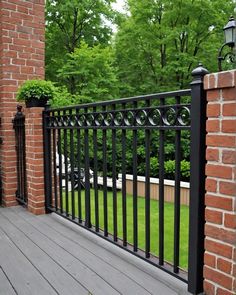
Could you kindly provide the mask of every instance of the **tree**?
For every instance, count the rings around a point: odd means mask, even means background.
[[[223,42],[223,34],[222,29],[233,10],[234,6],[233,1],[185,0],[186,1],[178,0],[173,1],[161,0],[146,0],[140,1],[128,0],[130,13],[120,25],[115,41],[116,63],[118,70],[118,77],[120,84],[120,92],[122,97],[133,96],[186,88],[189,88],[189,82],[191,82],[191,71],[201,61],[211,71],[217,71],[217,60],[218,50]],[[166,132],[165,145],[165,151],[166,169],[173,174],[175,145],[174,144],[174,132]],[[181,159],[189,160],[189,132],[182,132],[181,143]],[[151,173],[157,175],[158,167],[158,162],[155,156],[151,155]],[[141,149],[139,157],[143,164],[145,160],[145,155]],[[159,145],[157,136],[152,142],[153,148]],[[142,174],[144,169],[141,166],[139,173]],[[184,161],[183,168],[188,166]]]
[[[191,79],[191,71],[197,64],[201,60],[210,71],[217,71],[217,59],[218,49],[223,42],[223,37],[222,28],[233,10],[234,6],[233,0],[222,1],[198,0],[177,0],[173,1],[161,0],[145,0],[141,1],[129,0],[130,16],[127,16],[125,21],[121,24],[115,40],[116,56],[122,96],[142,94],[187,87]]]
[[[114,14],[110,5],[113,0],[72,0],[68,1],[48,0],[46,4],[46,78],[57,82],[57,72],[64,64],[67,58],[67,53],[71,53],[75,52],[75,49],[79,47],[82,40],[90,46],[101,44],[107,45],[110,40],[112,31],[106,20],[113,20]],[[72,75],[68,83],[71,93],[75,92],[74,78]]]
[[[217,71],[217,60],[218,50],[223,42],[223,27],[232,13],[235,5],[233,0],[220,0],[216,1],[206,0],[141,0],[127,0],[130,13],[122,16],[113,12],[110,5],[113,0],[72,0],[68,1],[51,0],[47,2],[47,18],[46,77],[56,82],[60,86],[64,86],[58,94],[57,105],[78,104],[82,102],[111,99],[117,97],[125,97],[188,88],[191,80],[191,71],[200,61],[211,71]],[[174,145],[174,131],[165,132],[165,153],[166,169],[170,175],[173,171],[175,146]],[[158,131],[152,139],[151,170],[152,175],[158,175],[158,148],[159,142]],[[138,172],[144,175],[145,167],[145,150],[143,133],[138,133]],[[181,145],[181,158],[189,161],[189,133],[182,130]],[[127,132],[127,171],[132,173],[132,158],[133,154],[132,145],[133,136],[132,132]],[[112,39],[111,25],[104,20],[108,20],[118,23],[118,31]],[[107,155],[110,165],[112,165],[111,147],[108,150]],[[117,162],[121,164],[121,149],[117,149]],[[183,162],[184,177],[187,177],[188,164]],[[98,137],[98,144],[101,148],[102,140],[101,133]],[[109,148],[111,145],[111,136],[107,136],[107,141]],[[98,158],[101,164],[104,159],[101,152]],[[167,103],[173,103],[170,99]],[[88,142],[92,142],[92,136]]]
[[[73,53],[68,54],[64,66],[58,72],[58,77],[64,81],[69,80],[73,76],[74,86],[74,93],[76,93],[77,103],[83,101],[90,101],[105,100],[113,98],[118,95],[117,88],[117,81],[114,67],[112,65],[113,59],[112,52],[110,47],[103,48],[99,45],[94,46],[90,48],[85,42],[81,42],[78,49],[76,48]]]

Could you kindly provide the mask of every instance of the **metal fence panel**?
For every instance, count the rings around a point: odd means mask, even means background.
[[[203,283],[203,246],[204,234],[202,230],[205,220],[200,220],[196,217],[204,215],[204,160],[200,160],[204,153],[205,125],[206,116],[204,112],[205,100],[203,86],[203,77],[207,72],[200,66],[195,73],[195,78],[190,89],[115,100],[47,110],[43,111],[44,125],[45,186],[47,212],[55,212],[60,215],[108,240],[176,277],[188,283],[190,292],[195,293],[201,292]],[[182,146],[186,138],[191,138],[191,161],[190,214],[189,241],[185,241],[186,250],[182,246],[182,232],[184,227],[188,228],[188,224],[181,225],[181,210],[180,196],[181,174]],[[172,140],[174,148],[171,155],[175,161],[175,184],[174,203],[171,209],[171,225],[167,225],[170,221],[166,210],[168,205],[165,201],[164,181],[165,177],[165,160],[167,152],[166,142],[167,138]],[[150,177],[159,177],[158,201],[150,199]],[[141,173],[145,179],[145,190],[144,197],[139,197],[138,184],[138,177]],[[126,181],[126,174],[133,174],[132,195],[127,194]],[[183,267],[182,262],[183,252],[189,251],[188,264]],[[195,153],[199,146],[200,154]],[[167,250],[167,242],[171,248]],[[167,232],[171,228],[171,234]]]

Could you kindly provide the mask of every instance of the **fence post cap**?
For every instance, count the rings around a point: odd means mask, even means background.
[[[22,108],[24,108],[20,105],[17,105],[17,112],[20,113],[22,112]]]
[[[14,124],[14,120],[17,118],[21,118],[25,116],[24,115],[22,111],[23,107],[24,106],[19,105],[18,104],[16,108],[17,110],[17,111],[13,120],[12,121]]]
[[[203,76],[209,73],[209,71],[205,68],[204,68],[202,63],[200,62],[199,61],[198,67],[195,68],[192,72],[192,76],[195,77],[193,76],[203,75]]]
[[[202,81],[202,78],[207,74],[209,74],[209,71],[205,68],[203,67],[202,63],[199,63],[198,67],[193,70],[191,74],[192,74],[193,80],[194,81],[190,84],[196,84],[194,83],[198,82]]]

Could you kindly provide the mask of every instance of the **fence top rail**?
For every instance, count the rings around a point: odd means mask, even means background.
[[[66,106],[68,107],[50,108],[46,110],[44,111],[46,112],[61,111],[76,110],[86,108],[93,108],[97,107],[114,105],[121,104],[125,104],[134,102],[138,102],[144,100],[161,99],[174,97],[181,96],[187,96],[191,94],[191,89],[186,89],[184,90],[179,90],[175,91],[158,93],[154,94],[144,95],[133,97],[118,99],[104,101],[94,102],[96,103],[91,103],[76,105]]]

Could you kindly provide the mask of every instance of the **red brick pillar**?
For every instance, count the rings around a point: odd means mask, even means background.
[[[204,82],[208,100],[207,113],[208,118],[207,123],[207,137],[206,141],[207,145],[206,157],[207,161],[206,170],[206,207],[205,216],[206,220],[205,231],[205,267],[204,265],[205,290],[206,294],[229,295],[236,294],[236,70],[207,75]]]
[[[16,112],[16,107],[17,103],[15,98],[18,87],[25,80],[44,77],[44,0],[1,0],[0,3],[0,115],[1,119],[0,134],[3,142],[0,146],[0,156],[1,172],[3,187],[3,204],[7,206],[15,205],[16,177],[16,166],[15,137],[12,124],[12,120]]]
[[[36,107],[34,108],[25,109],[25,121],[26,143],[26,170],[27,182],[28,204],[28,210],[36,215],[45,213],[45,208],[44,185],[44,170],[43,147],[43,139],[42,118],[42,114],[43,108]]]

